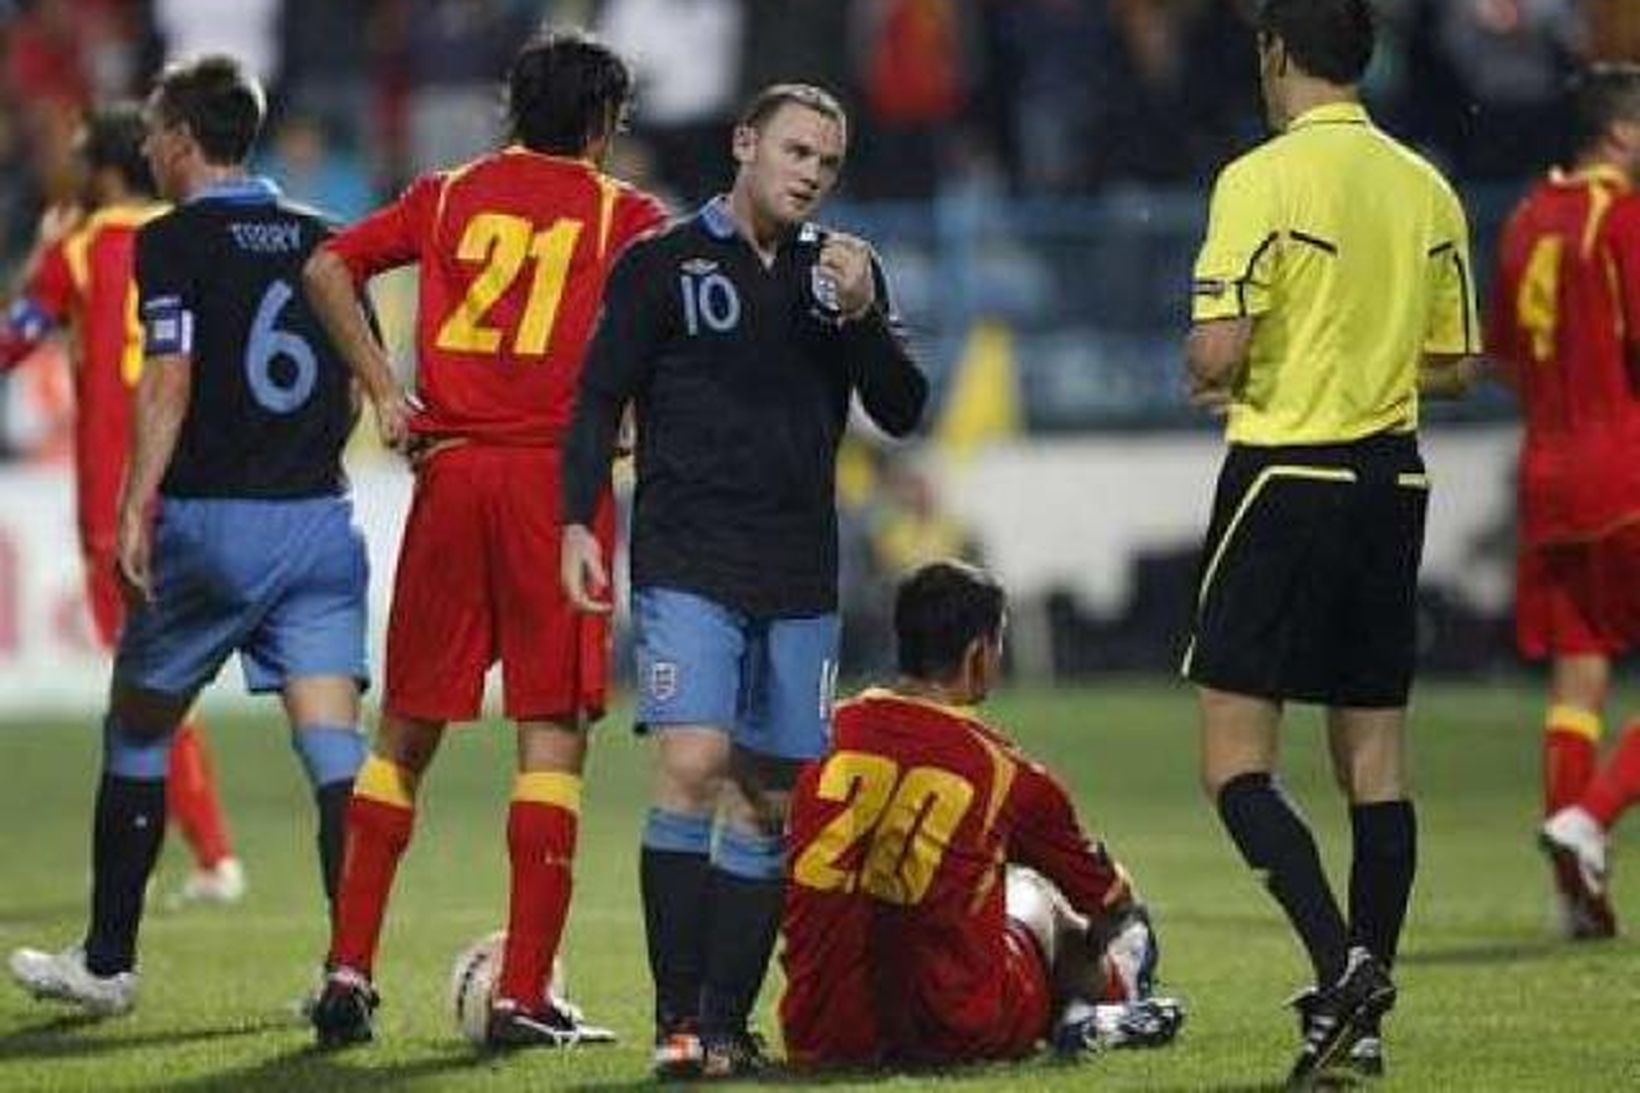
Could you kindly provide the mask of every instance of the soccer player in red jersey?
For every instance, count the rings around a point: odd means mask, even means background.
[[[900,587],[894,608],[901,682],[893,689],[871,689],[835,711],[831,751],[805,769],[791,800],[783,962],[788,984],[779,1012],[789,1057],[796,1066],[930,1065],[1021,1057],[1050,1037],[1061,1050],[1166,1042],[1183,1019],[1176,1002],[1148,997],[1156,960],[1154,938],[1126,871],[1082,827],[1061,783],[974,712],[999,672],[1005,593],[988,574],[960,562],[935,562],[913,573]]]
[[[1492,354],[1519,395],[1526,421],[1520,468],[1521,543],[1517,587],[1517,641],[1525,656],[1551,659],[1550,699],[1544,747],[1545,846],[1552,856],[1566,933],[1573,938],[1610,937],[1617,929],[1605,889],[1605,833],[1626,805],[1640,795],[1640,721],[1631,723],[1606,770],[1597,774],[1601,725],[1613,659],[1640,644],[1640,380],[1640,167],[1640,65],[1596,65],[1581,78],[1577,93],[1578,152],[1569,171],[1556,171],[1533,188],[1511,216],[1502,239],[1489,333]]]
[[[97,638],[105,648],[113,649],[124,617],[124,604],[115,573],[117,503],[130,443],[132,394],[142,368],[143,350],[132,270],[136,230],[167,208],[155,196],[153,180],[141,150],[144,131],[140,108],[131,103],[102,108],[87,117],[77,149],[84,175],[83,208],[59,207],[48,212],[18,295],[0,325],[0,370],[16,365],[57,329],[72,330],[76,411],[75,455],[78,530],[85,567],[86,593]],[[245,890],[243,867],[233,853],[198,719],[190,717],[177,729],[169,761],[166,805],[193,853],[196,867],[173,898],[177,902],[234,902]]]
[[[608,1037],[547,996],[546,986],[569,906],[587,726],[604,709],[609,640],[605,620],[572,612],[558,586],[559,462],[581,363],[610,265],[628,242],[662,223],[666,213],[656,200],[601,173],[598,167],[620,123],[630,89],[629,69],[613,51],[576,33],[553,33],[527,43],[511,66],[509,111],[515,144],[462,166],[418,179],[397,201],[334,238],[308,265],[308,295],[353,365],[376,409],[384,440],[415,452],[418,481],[398,563],[386,651],[386,694],[376,748],[357,778],[326,987],[313,1017],[322,1044],[368,1039],[375,994],[369,978],[394,872],[411,836],[417,785],[449,723],[478,717],[486,668],[501,659],[507,716],[518,725],[518,768],[508,820],[511,892],[507,938],[489,1031],[496,1045],[577,1042]],[[414,262],[420,265],[417,398],[402,394],[356,303],[355,287],[380,271]],[[606,489],[596,523],[607,550],[613,538],[612,502]]]

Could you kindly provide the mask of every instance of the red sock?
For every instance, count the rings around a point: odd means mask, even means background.
[[[1577,802],[1588,785],[1598,764],[1598,744],[1601,734],[1601,721],[1598,713],[1569,705],[1552,705],[1547,713],[1543,748],[1544,812],[1546,817]]]
[[[196,720],[185,720],[173,735],[167,782],[167,812],[180,830],[201,869],[210,869],[232,854],[231,843],[219,802],[208,751]]]
[[[1608,831],[1627,807],[1640,797],[1640,720],[1629,724],[1617,749],[1591,782],[1579,803]]]
[[[581,779],[572,773],[543,771],[520,774],[515,783],[508,821],[508,843],[511,866],[511,889],[507,938],[496,997],[511,1000],[530,1010],[539,1009],[546,994],[552,961],[557,952],[568,912],[572,888],[572,866],[577,836]]]
[[[348,810],[346,844],[328,958],[329,966],[345,966],[368,976],[371,972],[388,899],[399,862],[410,841],[414,822],[415,776],[372,754],[360,768]]]

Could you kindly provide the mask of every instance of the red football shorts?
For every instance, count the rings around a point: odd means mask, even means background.
[[[1044,959],[1034,939],[1024,925],[1011,919],[1006,922],[1003,951],[1003,1035],[995,1050],[987,1053],[990,1057],[1003,1058],[1023,1057],[1034,1051],[1038,1042],[1048,1035],[1052,1011],[1052,994]]]
[[[595,717],[604,710],[611,641],[606,618],[573,612],[561,590],[559,572],[560,451],[552,447],[507,447],[466,444],[437,453],[420,469],[398,559],[386,647],[386,710],[399,716],[438,721],[469,721],[480,715],[485,672],[497,659],[501,660],[505,715],[512,720],[567,719],[585,713]],[[594,527],[608,566],[613,544],[613,504],[606,495]]]
[[[1516,636],[1521,654],[1533,658],[1578,655],[1616,656],[1640,643],[1640,521],[1627,525],[1599,539],[1586,542],[1522,548],[1517,569]]]

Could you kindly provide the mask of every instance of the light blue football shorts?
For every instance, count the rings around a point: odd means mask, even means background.
[[[350,676],[368,686],[365,633],[368,562],[362,535],[353,523],[351,502],[345,495],[285,500],[163,498],[155,522],[152,561],[153,601],[128,617],[116,653],[115,678],[126,684],[168,695],[189,695],[213,680],[230,654],[239,652],[246,688],[253,693],[279,691],[291,679],[318,676]]]
[[[639,732],[679,725],[704,725],[724,728],[737,746],[758,754],[796,760],[809,760],[825,752],[829,739],[829,723],[837,670],[839,619],[835,613],[803,618],[755,619],[697,595],[669,588],[646,587],[633,590],[636,643]]]

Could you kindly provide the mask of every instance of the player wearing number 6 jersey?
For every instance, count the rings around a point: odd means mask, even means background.
[[[1552,660],[1550,695],[1543,748],[1546,843],[1554,853],[1563,931],[1571,938],[1610,937],[1617,929],[1600,870],[1588,875],[1578,865],[1577,845],[1603,856],[1605,833],[1626,801],[1640,795],[1640,723],[1630,725],[1608,771],[1596,776],[1602,718],[1613,660],[1640,642],[1640,387],[1640,199],[1633,190],[1640,175],[1640,65],[1600,65],[1581,76],[1577,91],[1578,154],[1569,171],[1556,171],[1536,186],[1513,213],[1501,241],[1488,345],[1520,396],[1525,422],[1520,471],[1521,530],[1517,588],[1517,640],[1524,655]]]
[[[76,143],[86,212],[65,205],[50,211],[43,220],[40,239],[20,292],[0,324],[0,371],[20,362],[59,328],[71,329],[75,396],[75,467],[78,532],[85,572],[86,597],[97,641],[113,650],[125,615],[115,567],[116,514],[131,432],[131,402],[142,366],[142,334],[137,314],[133,259],[137,229],[167,210],[155,197],[152,175],[142,155],[143,123],[138,105],[121,103],[102,108],[89,115]],[[167,784],[167,811],[192,851],[197,866],[175,897],[180,903],[196,899],[232,902],[244,892],[244,872],[233,852],[220,806],[201,724],[190,717],[175,732]]]
[[[486,668],[501,660],[506,713],[518,726],[518,772],[507,822],[511,891],[506,947],[489,1029],[496,1045],[581,1042],[602,1037],[545,996],[548,975],[568,911],[587,727],[604,709],[609,639],[605,620],[572,612],[557,584],[559,465],[582,357],[610,265],[630,240],[661,223],[665,211],[654,199],[603,174],[598,167],[622,119],[631,82],[625,63],[604,45],[562,32],[527,43],[513,63],[508,94],[514,145],[449,171],[420,178],[398,200],[336,237],[308,265],[309,292],[374,400],[385,440],[413,446],[419,476],[398,563],[386,652],[387,692],[375,752],[364,767],[349,815],[347,865],[328,961],[330,974],[313,1021],[323,1044],[368,1039],[375,996],[369,978],[393,876],[411,835],[416,787],[449,723],[478,717]],[[356,286],[380,271],[411,263],[421,267],[417,335],[419,404],[413,413],[352,301]],[[612,501],[606,488],[598,502],[597,529],[606,546],[613,535]]]
[[[1061,783],[975,712],[999,674],[1005,594],[989,575],[959,562],[936,562],[917,571],[901,585],[894,608],[901,679],[894,689],[872,689],[836,708],[831,750],[804,771],[791,800],[783,960],[788,986],[779,1009],[791,1062],[803,1066],[936,1064],[1020,1057],[1050,1037],[1060,1049],[1166,1042],[1183,1019],[1176,1003],[1148,997],[1156,962],[1154,937],[1125,870],[1082,827]]]
[[[243,167],[263,119],[263,93],[228,57],[209,57],[166,71],[147,105],[144,150],[161,193],[179,204],[139,230],[135,260],[145,357],[136,399],[135,438],[118,519],[118,563],[131,609],[116,654],[94,826],[91,922],[83,945],[55,955],[25,948],[13,954],[10,968],[26,990],[102,1013],[124,1012],[136,1001],[135,951],[145,889],[163,834],[167,762],[173,732],[196,695],[238,651],[250,691],[279,693],[291,722],[292,740],[315,789],[325,887],[332,890],[339,860],[342,815],[364,747],[356,729],[359,688],[366,679],[364,648],[365,552],[353,523],[339,456],[355,416],[348,371],[296,291],[302,265],[328,230],[316,214],[284,203],[270,183],[248,176]]]

